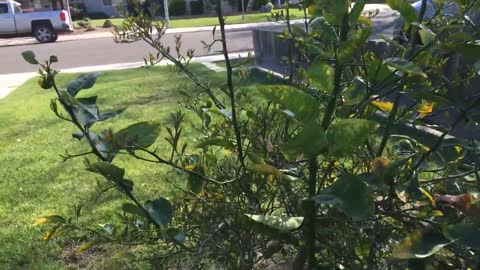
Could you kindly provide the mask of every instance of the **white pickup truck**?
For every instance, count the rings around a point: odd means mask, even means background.
[[[73,26],[69,12],[65,10],[44,11],[38,12],[23,13],[21,7],[20,3],[10,0],[0,0],[0,35],[20,35],[31,34],[41,43],[53,42],[57,40],[58,33],[63,32],[69,32],[73,31]]]

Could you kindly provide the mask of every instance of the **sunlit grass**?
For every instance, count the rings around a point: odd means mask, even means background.
[[[63,240],[54,240],[47,244],[41,241],[45,228],[30,225],[38,218],[50,214],[60,214],[66,216],[73,216],[73,205],[83,204],[84,223],[95,221],[94,225],[111,221],[125,198],[117,192],[112,191],[100,199],[100,204],[94,203],[96,197],[95,188],[97,180],[104,180],[84,170],[83,157],[64,162],[60,156],[67,151],[71,154],[85,152],[88,148],[85,142],[80,142],[70,136],[76,131],[73,125],[56,117],[50,110],[49,104],[55,93],[40,88],[35,79],[31,79],[6,98],[0,101],[0,184],[0,269],[66,269],[69,262],[65,257],[66,248]],[[157,67],[105,72],[99,79],[93,89],[83,90],[80,94],[85,96],[98,95],[98,103],[101,110],[107,111],[125,107],[129,108],[114,120],[98,123],[97,130],[109,128],[116,130],[140,121],[160,121],[163,126],[167,125],[169,114],[183,108],[177,101],[181,100],[179,90],[193,91],[194,87],[183,74],[169,70],[165,67]],[[172,196],[171,189],[163,180],[168,168],[154,165],[136,160],[126,156],[120,156],[114,161],[117,165],[126,168],[127,177],[135,182],[135,193],[141,200]],[[213,85],[221,85],[225,74],[213,72],[198,64],[192,66],[194,72]],[[188,112],[183,132],[191,146],[195,144],[194,132],[190,124],[196,121]],[[165,128],[155,144],[161,155],[166,155]],[[82,261],[87,269],[105,269],[98,265],[101,256],[93,259]],[[77,75],[71,74],[62,74],[57,77],[59,85],[65,85]],[[248,85],[269,81],[265,77],[252,75]]]

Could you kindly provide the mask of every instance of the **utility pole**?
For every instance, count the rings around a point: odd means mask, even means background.
[[[163,2],[164,6],[164,12],[165,18],[164,18],[166,22],[166,27],[169,28],[170,28],[170,23],[168,7],[168,0],[164,0]]]

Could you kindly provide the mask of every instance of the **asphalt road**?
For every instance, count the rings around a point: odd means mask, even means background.
[[[8,74],[30,72],[38,71],[37,67],[27,64],[21,57],[22,52],[28,50],[34,51],[38,59],[46,59],[51,55],[55,55],[60,59],[55,68],[61,69],[112,64],[138,62],[142,62],[144,58],[155,51],[149,45],[142,41],[131,43],[115,43],[112,39],[106,38],[96,39],[59,42],[46,44],[36,44],[6,47],[0,47],[0,74]],[[210,54],[218,54],[221,48],[221,44],[217,43],[210,52],[206,51],[201,41],[208,43],[213,41],[212,33],[209,30],[204,32],[191,32],[182,34],[182,44],[183,52],[190,48],[195,50],[194,56],[202,56]],[[251,31],[237,31],[227,33],[228,48],[229,52],[236,52],[252,50],[253,46]],[[171,46],[173,51],[174,45],[174,34],[167,34],[162,39],[165,45]]]

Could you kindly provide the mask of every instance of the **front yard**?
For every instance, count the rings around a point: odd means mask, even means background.
[[[23,85],[6,98],[0,101],[0,122],[3,126],[0,130],[0,179],[1,183],[0,196],[0,269],[125,269],[112,265],[107,251],[97,250],[97,254],[76,255],[75,250],[84,241],[81,235],[68,241],[54,239],[47,244],[42,239],[45,228],[31,226],[37,218],[55,213],[71,217],[75,206],[81,205],[85,223],[93,221],[100,224],[115,219],[115,212],[125,199],[117,192],[111,192],[97,199],[96,180],[102,181],[103,179],[85,171],[82,157],[64,162],[61,155],[79,153],[88,149],[84,142],[79,142],[70,135],[77,130],[70,123],[60,120],[50,111],[49,104],[55,93],[40,89],[36,77]],[[181,100],[179,90],[193,90],[193,85],[188,82],[183,74],[172,71],[165,67],[156,67],[107,72],[102,75],[93,89],[83,91],[83,95],[98,95],[100,110],[107,111],[124,107],[128,108],[123,114],[113,120],[99,124],[98,129],[110,128],[117,130],[139,121],[167,121],[169,114],[183,108],[177,102]],[[143,200],[161,195],[167,197],[172,194],[171,189],[162,179],[167,168],[120,156],[116,160],[118,165],[126,168],[129,179],[134,180],[138,197]],[[217,85],[221,84],[224,73],[216,73],[198,64],[194,64],[191,69],[203,79]],[[60,85],[64,85],[78,75],[73,74],[62,74],[58,77]],[[155,144],[161,154],[166,144],[162,138],[166,133],[164,129]],[[184,134],[194,145],[194,131],[185,124]],[[262,83],[268,80],[252,75],[247,85]],[[187,112],[187,121],[192,121]]]
[[[218,18],[214,16],[210,17],[188,18],[172,18],[170,22],[170,27],[173,28],[198,27],[207,26],[213,26],[218,24]],[[226,16],[226,24],[241,24],[250,23],[267,22],[272,15],[269,13],[253,13],[251,14],[246,14],[243,19],[241,15]],[[303,11],[298,9],[290,9],[291,19],[299,19],[303,17]],[[102,27],[106,19],[99,19],[97,20],[90,20],[92,27]],[[110,19],[113,24],[120,26],[124,20],[120,18],[116,18],[114,19]],[[73,23],[77,26],[78,20]],[[280,12],[280,10],[274,10],[274,12]],[[287,13],[283,10],[284,15]]]

